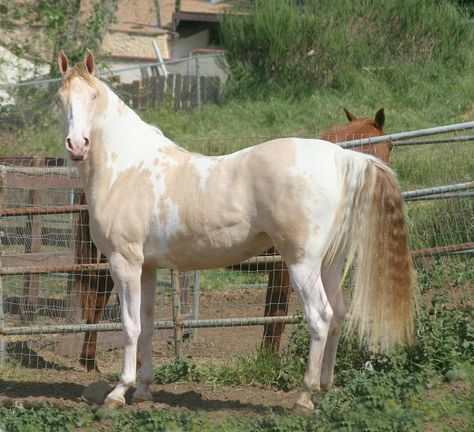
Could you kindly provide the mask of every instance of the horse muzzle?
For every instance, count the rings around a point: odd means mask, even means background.
[[[88,137],[83,137],[80,139],[76,139],[72,137],[68,136],[65,144],[67,151],[68,149],[70,159],[77,162],[81,162],[86,160],[90,146],[90,141]]]

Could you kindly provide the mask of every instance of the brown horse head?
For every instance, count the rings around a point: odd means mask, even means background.
[[[320,138],[335,143],[384,135],[383,129],[385,122],[384,108],[380,108],[376,113],[374,118],[358,118],[346,108],[343,108],[349,121],[348,123],[344,123],[333,126],[325,130],[320,136]],[[391,142],[384,142],[355,148],[354,150],[373,155],[387,163],[389,162],[390,154],[392,147]]]

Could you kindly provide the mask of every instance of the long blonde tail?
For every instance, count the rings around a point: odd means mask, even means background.
[[[357,330],[360,340],[366,339],[371,347],[389,348],[412,342],[418,295],[414,270],[408,243],[403,200],[398,182],[392,170],[376,158],[350,151],[336,152],[336,164],[339,169],[342,191],[325,258],[327,265],[341,254],[346,254],[346,272],[354,263],[355,271],[352,306],[348,319],[349,330]]]

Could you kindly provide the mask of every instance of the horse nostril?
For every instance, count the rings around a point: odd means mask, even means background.
[[[89,145],[90,143],[88,138],[86,137],[84,137],[85,143],[85,147],[89,147]]]
[[[66,140],[67,148],[72,151],[73,149],[73,147],[71,139],[68,137]]]

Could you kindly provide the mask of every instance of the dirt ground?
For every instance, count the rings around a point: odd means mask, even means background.
[[[83,391],[92,383],[99,380],[106,380],[105,373],[118,373],[121,367],[122,355],[122,332],[108,332],[99,334],[98,365],[103,374],[84,371],[78,361],[84,335],[80,334],[8,338],[7,358],[15,360],[20,366],[0,369],[0,404],[8,403],[37,404],[46,402],[62,407],[88,406],[81,398]],[[291,408],[297,396],[298,389],[286,392],[255,385],[242,387],[218,386],[200,383],[175,383],[164,385],[152,385],[151,390],[155,401],[125,407],[131,410],[149,407],[164,408],[168,407],[194,410],[211,419],[231,415],[236,416],[262,414],[269,412],[282,413]],[[260,345],[263,330],[261,326],[202,329],[197,330],[197,341],[193,341],[190,334],[183,342],[183,356],[193,358],[197,363],[224,364],[233,360],[236,356],[250,352]],[[248,289],[231,292],[216,292],[202,293],[200,307],[200,318],[218,318],[262,315],[265,290]],[[154,367],[174,359],[173,331],[157,331],[153,346]],[[453,304],[460,293],[472,295],[472,283],[467,283],[453,292]],[[294,297],[289,314],[302,309]],[[282,346],[286,346],[292,327],[287,325]],[[160,309],[169,313],[168,305],[160,304]],[[132,391],[126,394],[130,400]],[[165,320],[169,317],[158,315]]]
[[[217,418],[228,416],[262,414],[270,412],[282,413],[291,408],[297,396],[297,390],[285,392],[267,388],[253,386],[237,387],[221,386],[214,388],[210,385],[198,383],[178,383],[163,385],[152,385],[150,389],[154,397],[154,402],[145,402],[135,405],[130,404],[131,397],[133,390],[127,391],[126,398],[129,405],[123,409],[170,408],[177,408],[197,411],[209,418]],[[0,381],[0,404],[20,403],[24,405],[35,405],[43,403],[47,403],[66,408],[82,406],[89,406],[81,397],[83,392],[92,382],[105,379],[102,375],[94,372],[90,373],[78,369],[66,371],[46,370],[30,370],[19,375],[7,373]]]
[[[83,340],[83,334],[74,334],[54,336],[42,335],[31,337],[9,337],[7,347],[7,358],[15,359],[22,367],[6,368],[0,375],[0,404],[7,403],[38,404],[46,402],[62,407],[88,405],[80,399],[83,392],[91,383],[100,380],[107,380],[106,373],[120,373],[122,357],[122,332],[99,333],[98,365],[102,373],[86,372],[79,364],[78,360]],[[230,415],[249,415],[268,412],[282,413],[291,408],[297,396],[297,390],[286,392],[255,385],[243,387],[217,386],[199,383],[178,383],[165,385],[153,385],[151,389],[154,399],[153,403],[144,403],[127,407],[126,409],[136,409],[142,407],[175,407],[198,411],[207,417],[214,418]],[[183,356],[193,358],[197,363],[217,364],[227,363],[237,356],[250,352],[260,345],[263,330],[262,326],[252,327],[214,328],[197,330],[197,341],[192,341],[192,334],[185,334],[182,346]],[[249,289],[236,292],[213,293],[202,293],[200,305],[200,318],[261,316],[263,311],[264,290]],[[153,346],[154,366],[171,361],[175,356],[172,330],[157,331]],[[286,345],[292,327],[287,325],[282,346]],[[291,313],[299,309],[296,300],[289,309]],[[166,306],[160,305],[160,309],[170,311]],[[127,392],[130,401],[132,391]]]

